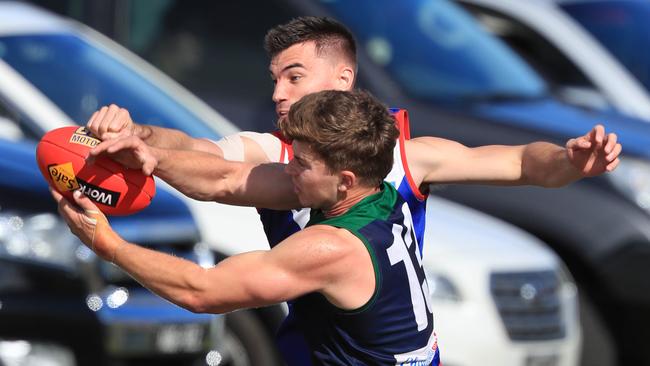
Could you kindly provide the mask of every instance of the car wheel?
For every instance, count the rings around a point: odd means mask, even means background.
[[[251,365],[260,366],[274,366],[283,364],[279,360],[273,341],[267,332],[263,324],[251,310],[241,310],[230,313],[226,315],[226,339],[227,361],[225,364],[229,366],[247,366]]]
[[[583,345],[582,349],[581,362],[581,366],[617,366],[616,356],[616,347],[612,336],[605,324],[597,309],[589,297],[580,290],[579,302],[580,300],[580,316],[582,327]]]

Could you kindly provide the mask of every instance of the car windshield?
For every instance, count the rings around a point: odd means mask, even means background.
[[[97,47],[74,35],[62,34],[0,36],[0,58],[12,67],[50,99],[74,121],[84,124],[99,107],[113,103],[129,110],[133,119],[141,123],[181,129],[191,135],[218,139],[216,133],[190,111],[158,87],[131,68]]]
[[[595,1],[594,2],[562,3],[563,8],[595,37],[650,91],[650,40],[650,1]]]
[[[359,47],[363,47],[373,62],[383,67],[401,86],[406,93],[416,98],[440,100],[459,100],[489,98],[501,99],[538,97],[547,93],[545,84],[524,62],[502,43],[482,30],[470,16],[454,4],[440,0],[362,0],[348,1],[322,0],[322,5],[351,29],[357,38]]]

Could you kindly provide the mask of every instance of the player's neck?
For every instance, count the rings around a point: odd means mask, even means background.
[[[344,214],[352,207],[358,203],[365,198],[380,191],[380,187],[357,187],[350,190],[345,193],[343,198],[334,204],[331,208],[323,210],[325,217],[334,217],[339,216]]]

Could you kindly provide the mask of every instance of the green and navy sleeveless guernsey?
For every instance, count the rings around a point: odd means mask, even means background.
[[[416,240],[420,256],[422,251],[425,223],[426,195],[420,192],[411,176],[405,153],[405,141],[410,139],[410,129],[407,111],[402,109],[389,109],[395,119],[400,134],[394,149],[393,160],[393,166],[385,180],[393,185],[407,203],[410,210]],[[310,218],[310,208],[305,208],[297,210],[285,211],[265,209],[258,210],[269,244],[273,247],[288,237],[306,226]],[[288,302],[289,312],[276,334],[276,343],[286,362],[290,366],[310,365],[310,356],[306,351],[308,347],[302,333],[297,329],[298,325],[293,312],[294,302]],[[292,143],[279,133],[275,133],[282,145],[281,151],[275,162],[288,163],[293,157]]]
[[[439,365],[439,356],[433,326],[433,317],[428,298],[428,288],[416,241],[408,205],[391,184],[384,182],[379,193],[365,198],[341,216],[326,219],[321,211],[313,211],[308,225],[326,225],[348,230],[363,242],[371,256],[375,274],[375,290],[370,300],[361,308],[350,311],[337,308],[319,293],[311,293],[293,301],[292,312],[298,331],[303,335],[311,365]]]

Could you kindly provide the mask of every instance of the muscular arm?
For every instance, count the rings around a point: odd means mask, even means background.
[[[112,261],[150,290],[176,304],[195,312],[221,313],[241,308],[263,306],[288,300],[315,291],[321,292],[339,306],[350,308],[358,307],[369,299],[374,289],[374,273],[369,255],[363,244],[349,232],[331,227],[316,225],[296,233],[269,251],[255,251],[231,257],[210,268],[203,268],[192,262],[126,242],[112,230],[106,218],[89,199],[79,192],[74,193],[74,205],[56,191],[50,190],[58,204],[59,212],[75,235],[103,259]]]
[[[568,141],[566,147],[544,142],[536,142],[525,145],[512,146],[492,145],[470,148],[456,142],[439,138],[429,137],[417,138],[406,142],[406,154],[413,178],[417,184],[454,183],[476,183],[502,185],[535,185],[545,187],[560,187],[585,177],[595,176],[614,169],[619,163],[618,157],[621,151],[615,134],[605,135],[603,126],[597,126],[585,135]]]
[[[113,104],[101,108],[92,115],[85,126],[103,141],[135,136],[142,140],[150,146],[166,149],[189,150],[200,151],[214,154],[232,160],[228,155],[231,151],[222,150],[233,148],[227,143],[218,144],[203,138],[194,138],[179,130],[135,123],[127,110]],[[267,158],[265,153],[276,148],[268,138],[255,138],[266,134],[240,133],[247,138],[240,139],[237,135],[233,135],[242,146],[236,148],[245,150],[237,160],[252,162],[262,162],[275,161]],[[225,142],[229,138],[224,138]]]
[[[187,196],[198,200],[209,201],[214,201],[227,204],[277,209],[289,209],[301,207],[294,189],[290,176],[284,172],[285,165],[277,163],[256,164],[227,161],[215,155],[202,152],[185,150],[175,150],[150,148],[159,163],[153,173]]]
[[[301,206],[293,188],[293,184],[289,175],[284,172],[284,164],[275,163],[257,164],[227,161],[214,154],[199,151],[166,149],[151,147],[135,136],[130,136],[111,140],[104,141],[92,149],[89,154],[90,160],[101,154],[105,154],[132,169],[141,169],[145,175],[156,175],[187,196],[198,200],[219,202],[234,205],[281,209],[299,208]]]
[[[149,125],[134,124],[134,135],[138,137],[151,146],[161,148],[170,149],[189,150],[200,151],[215,154],[219,156],[223,156],[221,149],[216,145],[207,139],[201,138],[194,138],[179,130]]]
[[[254,251],[230,257],[211,268],[203,268],[191,262],[125,242],[118,247],[114,262],[147,288],[158,295],[194,312],[209,313],[222,313],[242,308],[265,306],[289,300],[311,292],[337,293],[331,290],[332,284],[345,278],[344,274],[348,265],[349,251],[343,246],[337,245],[337,237],[316,227],[299,232],[269,251]],[[329,250],[317,250],[323,246]]]

